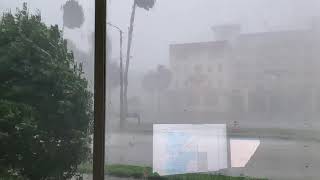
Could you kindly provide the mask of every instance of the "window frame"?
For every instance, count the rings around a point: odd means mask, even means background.
[[[107,63],[106,54],[106,25],[107,5],[106,0],[95,0],[95,32],[94,49],[94,84],[94,120],[93,153],[93,180],[104,180],[105,150],[105,128],[106,106],[106,67]]]

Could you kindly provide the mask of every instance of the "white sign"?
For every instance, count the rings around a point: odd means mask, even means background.
[[[228,167],[228,156],[226,126],[225,124],[202,124],[198,125],[190,124],[153,124],[153,171],[158,173],[161,175],[166,175],[190,173],[214,171],[224,169]]]

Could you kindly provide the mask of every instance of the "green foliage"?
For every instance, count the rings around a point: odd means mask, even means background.
[[[108,165],[105,170],[107,174],[111,176],[122,177],[131,177],[136,178],[151,177],[158,176],[155,174],[153,174],[152,169],[151,167],[146,167],[130,165]]]
[[[205,174],[198,173],[192,174],[171,175],[169,176],[161,176],[160,177],[158,173],[153,173],[151,167],[147,167],[128,165],[110,165],[106,166],[106,173],[111,176],[119,177],[123,177],[142,178],[147,177],[148,179],[157,180],[268,180],[266,179],[257,178],[245,177],[234,177],[221,175]]]
[[[128,178],[134,178],[138,179],[145,178],[152,180],[268,180],[263,178],[241,177],[235,177],[220,175],[209,174],[201,173],[187,174],[175,175],[165,176],[161,176],[157,173],[153,173],[152,168],[150,167],[145,166],[125,165],[119,164],[116,164],[112,165],[106,165],[105,168],[105,173],[110,176]],[[88,163],[85,163],[80,166],[82,168],[79,168],[79,172],[83,174],[92,174],[92,165]]]
[[[78,165],[90,155],[90,138],[92,122],[92,95],[87,89],[87,80],[83,78],[82,65],[77,65],[74,61],[73,54],[67,50],[67,45],[57,25],[48,27],[42,22],[40,14],[32,15],[28,13],[27,4],[14,15],[10,13],[4,13],[0,19],[0,144],[0,175],[19,175],[26,179],[66,179],[74,174]]]
[[[81,174],[92,174],[93,172],[93,164],[88,162],[85,162],[81,164],[78,166],[77,172]]]
[[[266,179],[257,178],[245,177],[234,177],[221,175],[203,174],[186,174],[182,175],[178,175],[168,176],[164,179],[169,180],[268,180]]]

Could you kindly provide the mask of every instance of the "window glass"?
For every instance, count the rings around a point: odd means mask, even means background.
[[[316,0],[301,1],[293,0],[244,0],[240,1],[224,0],[163,0],[159,1],[149,0],[124,0],[120,1],[108,1],[108,25],[108,37],[110,44],[107,50],[111,52],[110,64],[114,64],[114,73],[108,76],[109,81],[118,80],[117,84],[108,88],[108,111],[106,145],[106,167],[108,176],[145,179],[160,175],[165,179],[175,178],[180,179],[227,179],[231,176],[236,179],[242,176],[257,179],[286,179],[295,180],[320,178],[317,170],[320,164],[319,147],[319,82],[320,10],[320,2]],[[120,54],[120,46],[121,38],[119,28],[122,32],[122,54]]]

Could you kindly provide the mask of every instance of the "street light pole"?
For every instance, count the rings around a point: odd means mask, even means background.
[[[110,26],[118,30],[120,35],[120,128],[122,128],[124,124],[124,110],[123,105],[124,101],[123,98],[124,94],[123,85],[123,54],[122,50],[123,38],[123,32],[119,27],[114,25],[110,23],[106,23]]]

